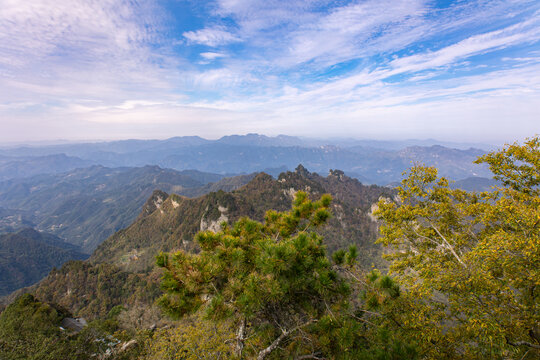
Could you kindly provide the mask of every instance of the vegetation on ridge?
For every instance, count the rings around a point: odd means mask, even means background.
[[[192,240],[199,231],[211,228],[218,231],[220,221],[227,220],[230,224],[246,216],[258,221],[263,220],[265,212],[270,209],[281,211],[288,209],[296,191],[305,191],[315,198],[329,192],[335,199],[331,207],[336,217],[329,220],[329,225],[320,231],[327,240],[327,245],[331,252],[347,246],[353,243],[357,245],[363,265],[370,267],[373,263],[381,265],[381,246],[374,244],[377,234],[377,224],[369,214],[372,206],[381,196],[391,196],[392,190],[384,187],[362,185],[358,180],[349,178],[339,171],[333,171],[326,177],[311,173],[300,165],[295,172],[282,173],[277,180],[264,173],[258,174],[246,185],[229,193],[220,191],[192,199],[172,194],[166,199],[158,209],[141,217],[127,228],[116,233],[100,245],[91,257],[92,263],[107,262],[116,264],[129,271],[144,272],[153,267],[155,256],[161,251],[185,250],[197,252],[197,244]]]
[[[0,234],[0,296],[8,294],[20,288],[34,284],[43,278],[55,267],[60,266],[68,260],[77,259],[81,260],[85,259],[89,256],[78,250],[78,247],[64,242],[55,236],[49,234],[43,233],[28,228],[12,233]]]
[[[528,360],[540,357],[540,137],[483,156],[477,161],[487,163],[501,185],[492,192],[473,193],[449,187],[449,180],[439,177],[435,168],[416,166],[410,170],[395,196],[380,198],[375,214],[381,222],[379,243],[388,247],[384,256],[390,265],[390,271],[366,270],[363,254],[355,247],[327,247],[326,233],[356,202],[354,186],[340,171],[334,171],[324,180],[300,167],[273,182],[261,175],[236,193],[215,192],[199,204],[203,221],[215,220],[196,236],[192,247],[158,257],[165,293],[159,302],[166,312],[180,319],[165,326],[154,318],[142,321],[142,315],[155,311],[148,303],[160,292],[155,287],[160,271],[131,273],[110,264],[72,262],[47,277],[48,292],[40,294],[41,285],[34,290],[36,298],[24,294],[0,314],[0,358],[37,358],[66,353],[114,359],[197,359],[201,358],[272,359],[290,358],[297,359],[504,359]],[[69,313],[56,305],[58,299],[67,299],[68,306],[80,305],[78,313],[99,313],[99,318],[78,335],[68,335],[58,331],[58,322]],[[179,215],[191,200],[172,195],[159,206],[139,217],[138,224],[169,218],[168,212]],[[216,229],[215,222],[241,208],[254,218],[268,199],[286,200],[294,192],[293,208],[268,210],[262,219],[231,216]],[[334,202],[321,192],[333,181]],[[96,349],[103,338],[114,340]],[[56,289],[60,290],[48,299],[44,297]],[[124,235],[136,235],[135,227]],[[267,192],[257,197],[257,188]]]

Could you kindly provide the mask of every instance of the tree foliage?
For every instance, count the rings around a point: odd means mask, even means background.
[[[225,360],[233,357],[232,349],[226,341],[234,337],[234,330],[229,322],[221,322],[217,323],[210,320],[203,319],[200,313],[183,318],[175,327],[162,329],[158,330],[154,333],[152,338],[147,340],[144,359],[149,360],[196,360],[200,359],[217,360]]]
[[[63,316],[62,312],[48,305],[38,301],[31,295],[27,294],[20,297],[13,303],[7,307],[0,317],[0,358],[5,359],[55,359],[68,357],[71,349],[69,349],[67,336],[60,330],[59,325]]]
[[[217,337],[209,335],[202,341],[177,331],[163,339],[155,338],[150,347],[158,349],[168,356],[170,348],[167,338],[178,338],[180,348],[186,350],[185,358],[195,357],[193,349],[197,349],[199,358],[210,358],[217,353],[223,354],[222,342],[229,344],[232,356],[239,358],[274,358],[391,359],[415,359],[415,347],[393,337],[392,328],[385,326],[379,327],[380,320],[370,318],[362,309],[365,305],[359,289],[365,282],[356,263],[358,253],[355,246],[333,253],[334,265],[328,258],[322,237],[315,231],[329,219],[330,196],[324,194],[319,201],[310,201],[305,193],[298,191],[291,210],[286,212],[267,211],[263,224],[244,217],[231,226],[224,223],[220,232],[201,232],[195,237],[201,249],[198,255],[180,251],[175,254],[161,254],[156,262],[165,269],[162,285],[166,293],[160,300],[163,309],[172,316],[180,317],[197,312],[205,314],[206,319],[220,326],[227,324],[235,329],[228,338],[216,342]],[[394,297],[399,297],[399,286],[386,278],[383,288],[390,282]],[[205,327],[202,320],[198,326]],[[208,343],[215,344],[208,349]]]
[[[62,319],[71,315],[60,307],[39,301],[32,294],[24,294],[19,297],[0,314],[0,359],[5,360],[31,359],[40,360],[77,359],[103,359],[120,360],[135,359],[141,352],[142,346],[148,335],[144,332],[125,331],[119,328],[116,317],[118,313],[112,312],[108,318],[91,322],[79,332],[62,328]],[[124,345],[131,340],[131,346]]]
[[[233,319],[237,329],[234,348],[236,356],[243,357],[246,340],[256,334],[251,342],[259,359],[263,359],[279,347],[297,347],[303,331],[345,298],[349,291],[347,284],[332,269],[321,238],[313,229],[325,223],[330,216],[328,209],[331,199],[329,195],[323,195],[319,201],[311,202],[305,192],[298,192],[294,201],[292,210],[288,212],[268,211],[263,224],[244,217],[231,227],[222,223],[222,231],[215,233],[208,231],[199,233],[195,238],[202,251],[198,254],[192,254],[181,251],[173,255],[161,254],[157,261],[158,265],[166,269],[162,285],[166,293],[159,302],[170,315],[179,316],[202,309],[210,319]]]
[[[382,221],[380,242],[394,249],[386,257],[391,263],[391,271],[406,290],[401,300],[404,311],[396,312],[400,323],[423,347],[424,355],[429,358],[522,358],[539,355],[540,345],[540,149],[540,139],[536,137],[527,141],[523,145],[515,144],[478,158],[478,163],[487,163],[501,185],[494,192],[474,193],[450,189],[448,179],[437,177],[437,169],[418,166],[413,167],[399,189],[399,194],[394,200],[382,199],[377,214]]]
[[[58,304],[78,316],[82,316],[89,320],[105,317],[114,306],[121,305],[131,308],[137,304],[150,304],[160,295],[158,280],[153,281],[151,275],[135,274],[124,271],[115,265],[104,263],[99,264],[77,261],[66,262],[60,269],[53,269],[47,277],[41,281],[34,292],[37,298],[50,303]]]

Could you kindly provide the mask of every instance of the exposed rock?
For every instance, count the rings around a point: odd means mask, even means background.
[[[143,218],[149,215],[158,209],[160,209],[164,201],[168,198],[168,194],[160,190],[154,190],[150,197],[143,206],[142,210],[138,218]]]
[[[218,204],[218,209],[220,213],[219,219],[215,220],[211,220],[207,222],[204,217],[202,219],[201,217],[200,230],[202,231],[211,230],[209,231],[217,232],[221,230],[221,224],[228,221],[228,217],[227,215],[228,209],[219,205]]]
[[[339,180],[343,181],[345,177],[345,173],[343,171],[339,170],[334,170],[330,169],[328,177],[335,177]]]
[[[120,349],[120,353],[121,352],[125,351],[134,346],[137,345],[137,340],[133,339],[127,342],[123,343]]]
[[[61,322],[61,325],[63,328],[71,330],[77,333],[81,331],[87,324],[86,320],[83,318],[72,318],[66,317],[68,318],[64,318]]]

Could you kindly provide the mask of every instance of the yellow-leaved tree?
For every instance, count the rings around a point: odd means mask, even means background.
[[[399,195],[394,200],[384,199],[379,202],[377,214],[382,221],[380,242],[391,248],[386,258],[391,261],[391,273],[403,287],[401,312],[393,315],[400,327],[415,339],[424,358],[439,359],[515,359],[537,358],[540,354],[540,140],[538,135],[521,145],[517,143],[478,158],[477,163],[487,163],[500,185],[492,192],[475,193],[451,188],[445,178],[437,177],[437,169],[419,166],[413,167],[399,189]]]

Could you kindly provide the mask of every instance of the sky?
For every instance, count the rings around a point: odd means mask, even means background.
[[[258,133],[272,136],[282,134],[312,137],[343,137],[363,139],[432,139],[497,143],[518,141],[540,133],[540,0],[433,1],[425,0],[364,0],[358,1],[292,0],[192,0],[0,0],[0,143],[64,139],[71,140],[150,138],[196,135],[211,139],[230,134]]]

